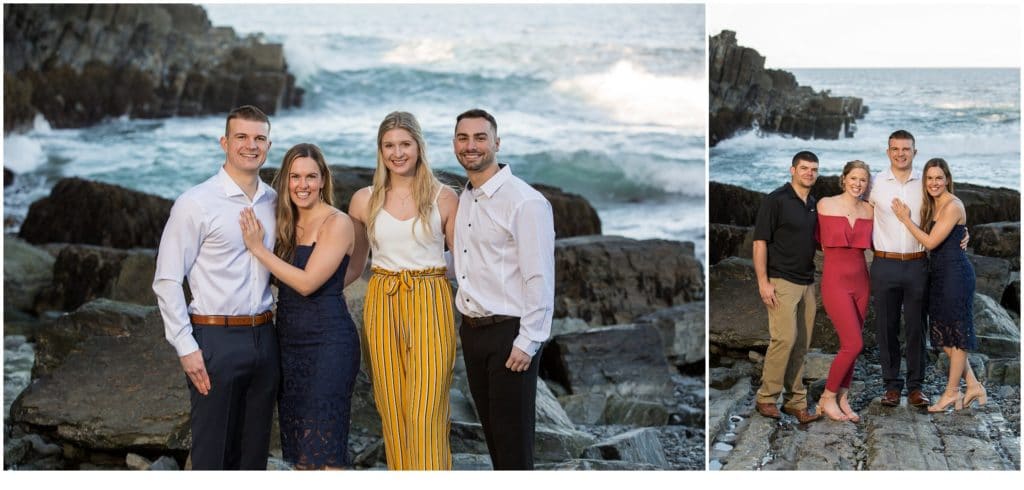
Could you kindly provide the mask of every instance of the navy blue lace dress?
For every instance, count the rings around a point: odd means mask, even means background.
[[[975,289],[975,273],[972,265],[960,245],[966,230],[965,226],[957,224],[941,244],[931,251],[929,258],[930,273],[929,284],[929,301],[928,305],[930,342],[933,348],[952,347],[967,350],[977,350],[977,342],[973,321],[973,300]]]
[[[283,459],[301,468],[342,467],[349,466],[348,439],[352,394],[360,363],[359,338],[343,297],[344,278],[350,258],[346,256],[335,273],[315,292],[306,298],[282,283],[279,289],[277,310],[281,365],[281,384],[278,403]],[[292,264],[304,269],[316,243],[310,246],[298,245]]]

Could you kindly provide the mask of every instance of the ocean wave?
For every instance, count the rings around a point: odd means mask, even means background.
[[[32,136],[24,134],[14,134],[12,133],[4,137],[3,151],[4,161],[4,166],[16,173],[23,173],[32,171],[38,168],[47,160],[41,144],[39,140]]]
[[[982,100],[959,100],[955,101],[938,101],[931,104],[931,107],[936,109],[962,111],[965,110],[981,110],[1004,111],[1018,111],[1018,105],[1011,102],[990,102]]]
[[[655,122],[675,126],[692,131],[704,131],[707,110],[706,85],[704,79],[654,75],[626,60],[620,60],[605,72],[557,80],[551,85],[556,91],[578,95],[591,104],[609,111],[616,120],[627,123],[644,124]]]
[[[682,197],[704,197],[704,171],[703,158],[686,161],[674,160],[652,155],[622,154],[613,155],[583,150],[572,152],[550,151],[517,155],[511,158],[515,173],[530,182],[540,182],[559,187],[567,191],[581,194],[590,199],[601,202],[641,202]]]
[[[454,44],[450,41],[430,39],[418,39],[402,43],[385,53],[382,57],[383,62],[405,65],[417,65],[441,62],[454,59]]]

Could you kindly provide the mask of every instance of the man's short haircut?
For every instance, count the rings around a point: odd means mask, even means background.
[[[901,129],[895,131],[889,136],[888,140],[890,141],[894,139],[908,139],[912,141],[912,145],[917,145],[914,136],[909,132],[905,130]]]
[[[469,118],[484,118],[489,122],[495,135],[497,135],[497,124],[494,116],[482,109],[475,108],[466,111],[457,116],[456,121],[456,126],[462,119]]]
[[[799,161],[802,161],[818,163],[819,161],[818,157],[812,152],[808,151],[801,151],[794,155],[792,162],[792,167],[796,167]]]
[[[268,133],[270,128],[270,122],[268,116],[261,110],[257,107],[252,105],[243,105],[231,110],[227,116],[225,128],[225,136],[229,136],[229,125],[231,120],[236,118],[246,120],[266,123],[268,127]]]

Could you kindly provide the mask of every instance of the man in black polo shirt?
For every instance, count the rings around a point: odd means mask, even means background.
[[[764,362],[761,385],[757,393],[757,411],[765,417],[781,418],[777,405],[778,395],[784,391],[783,411],[797,418],[801,424],[819,419],[820,414],[808,413],[806,390],[801,380],[804,357],[810,343],[816,309],[816,303],[813,285],[815,268],[813,261],[816,248],[815,232],[817,221],[815,200],[809,193],[818,176],[818,158],[813,152],[801,151],[792,158],[791,180],[766,196],[760,206],[754,230],[753,259],[761,299],[768,307],[770,340]]]

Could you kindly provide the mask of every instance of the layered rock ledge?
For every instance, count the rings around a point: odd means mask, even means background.
[[[28,128],[38,112],[55,128],[85,127],[109,117],[157,118],[225,113],[240,104],[254,104],[270,115],[283,108],[301,105],[303,90],[295,86],[295,77],[287,71],[282,44],[266,43],[253,36],[241,38],[229,27],[213,27],[202,6],[179,4],[5,4],[4,9],[4,132]]]
[[[765,133],[780,133],[807,139],[834,139],[853,136],[856,130],[856,119],[863,118],[868,109],[858,97],[833,96],[827,91],[814,91],[812,87],[799,85],[793,74],[783,70],[765,69],[765,58],[754,49],[738,45],[735,31],[725,30],[709,39],[710,70],[709,75],[709,146],[713,145],[742,131],[755,128]]]

